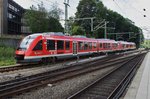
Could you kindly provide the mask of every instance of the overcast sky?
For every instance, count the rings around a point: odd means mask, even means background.
[[[104,4],[106,7],[119,13],[125,17],[131,19],[134,23],[135,21],[135,25],[137,25],[139,27],[143,28],[143,30],[145,38],[150,38],[150,31],[149,33],[150,29],[150,0],[101,0]],[[44,5],[48,8],[46,9],[50,8],[53,3],[57,2],[59,7],[63,10],[64,10],[64,3],[63,5],[64,0],[58,0],[60,1],[56,0],[13,0],[23,7],[27,9],[28,8],[32,5],[36,5],[42,1],[44,2]],[[75,11],[76,13],[76,8],[79,2],[79,0],[68,0],[70,1],[69,4],[70,4],[69,11],[69,16],[74,16]],[[149,31],[145,31],[145,29],[147,30]],[[62,18],[64,19],[63,15]],[[146,15],[146,17],[143,16]],[[145,12],[144,10],[145,8]]]

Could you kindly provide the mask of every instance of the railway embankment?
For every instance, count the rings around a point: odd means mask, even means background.
[[[16,64],[16,61],[14,57],[15,48],[11,47],[4,46],[0,46],[0,67],[3,66],[12,65]]]
[[[17,37],[13,36],[15,37],[10,37],[6,36],[4,37],[0,37],[0,67],[3,66],[13,65],[17,63],[16,62],[14,58],[14,55],[16,54],[14,54],[17,47],[20,41],[20,38],[16,36]]]

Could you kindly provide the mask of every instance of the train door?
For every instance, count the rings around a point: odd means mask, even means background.
[[[73,54],[77,54],[77,42],[74,42],[73,40]]]

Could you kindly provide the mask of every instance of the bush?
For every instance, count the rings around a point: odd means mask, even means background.
[[[12,65],[16,63],[14,56],[15,56],[15,49],[10,47],[2,46],[0,46],[0,66]]]

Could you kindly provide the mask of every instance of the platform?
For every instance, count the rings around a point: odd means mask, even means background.
[[[124,95],[124,99],[150,99],[150,51],[145,57],[143,62],[140,67],[131,84],[129,87],[127,92],[125,96]]]

